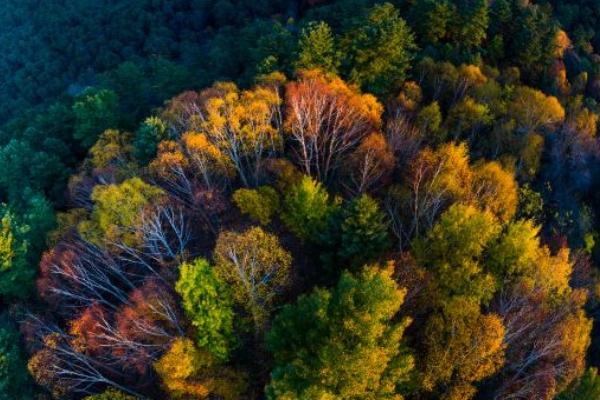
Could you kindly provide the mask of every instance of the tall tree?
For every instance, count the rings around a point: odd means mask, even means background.
[[[404,20],[400,16],[399,12],[390,2],[374,6],[364,19],[357,21],[356,27],[348,32],[341,45],[346,58],[344,67],[351,82],[358,84],[365,90],[378,95],[382,95],[400,87],[406,77],[416,46],[414,42],[414,36]]]
[[[298,45],[298,58],[295,65],[296,69],[303,69],[307,70],[314,69],[319,69],[327,73],[337,73],[340,62],[340,55],[336,45],[332,31],[328,24],[324,22],[311,22],[301,32]]]
[[[417,239],[413,245],[415,256],[434,276],[431,300],[438,301],[438,304],[445,304],[457,296],[472,299],[477,305],[481,301],[489,302],[495,291],[495,282],[492,275],[485,269],[485,251],[488,245],[499,236],[501,229],[500,225],[489,212],[482,212],[471,206],[457,204],[450,207],[442,216],[426,237]]]
[[[392,279],[390,270],[370,267],[355,275],[343,273],[337,285],[330,290],[316,289],[310,294],[301,296],[295,304],[285,306],[275,319],[267,337],[267,343],[275,358],[275,366],[266,390],[268,399],[297,398],[330,398],[345,399],[368,398],[402,398],[402,386],[409,381],[414,360],[403,340],[404,329],[410,324],[410,318],[394,319],[404,301],[405,289],[399,289]]]
[[[427,391],[436,391],[443,400],[467,400],[473,398],[476,392],[475,383],[483,379],[491,376],[501,368],[504,360],[504,339],[505,331],[501,318],[497,315],[491,314],[485,315],[480,313],[478,304],[464,298],[457,297],[447,305],[442,313],[434,315],[428,320],[424,330],[426,351],[423,362],[424,367],[423,386]]]

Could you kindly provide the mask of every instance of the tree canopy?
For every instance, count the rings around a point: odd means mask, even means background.
[[[598,0],[410,0],[258,0],[70,0],[5,0],[0,11],[0,252],[0,399],[134,400],[248,399],[547,400],[598,398],[600,263],[600,144],[597,127],[600,116],[600,11]]]

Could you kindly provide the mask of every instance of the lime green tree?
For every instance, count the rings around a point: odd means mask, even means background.
[[[475,207],[457,204],[450,207],[440,218],[438,222],[431,230],[426,237],[418,239],[413,243],[415,258],[433,274],[435,288],[432,288],[432,300],[437,300],[441,305],[449,301],[455,296],[467,297],[479,304],[480,301],[489,301],[496,290],[494,276],[485,269],[485,251],[488,245],[500,235],[501,227],[491,213],[479,211]]]
[[[175,286],[176,291],[181,297],[184,310],[191,323],[196,329],[196,344],[200,347],[206,349],[219,359],[227,359],[233,340],[233,312],[231,299],[224,282],[217,277],[206,259],[198,258],[192,262],[181,264],[179,278]]]
[[[326,226],[328,216],[338,207],[331,200],[329,195],[320,183],[308,176],[304,176],[300,182],[290,187],[284,196],[283,209],[281,217],[286,227],[302,240],[310,240],[315,238]]]

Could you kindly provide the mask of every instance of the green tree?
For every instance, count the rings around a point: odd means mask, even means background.
[[[541,244],[538,235],[540,230],[531,220],[518,220],[510,223],[506,226],[502,235],[496,240],[490,243],[487,250],[487,269],[496,276],[499,282],[505,285],[509,282],[513,283],[518,280],[525,281],[548,294],[558,297],[570,292],[569,280],[572,270],[571,262],[569,260],[569,250],[565,248],[559,250],[556,254],[552,254],[547,246]]]
[[[436,101],[422,108],[418,113],[416,119],[416,125],[420,128],[427,139],[434,144],[439,144],[443,142],[445,138],[444,133],[441,128],[442,120],[442,114],[438,102]]]
[[[25,400],[33,398],[32,393],[32,382],[26,368],[26,356],[20,345],[20,338],[18,333],[4,315],[0,327],[0,400],[6,400],[21,399]]]
[[[518,197],[519,195],[517,217],[531,219],[541,224],[544,210],[544,201],[542,195],[538,192],[532,189],[529,184],[524,184],[519,188]]]
[[[275,364],[266,391],[268,399],[377,399],[392,398],[401,399],[402,387],[409,379],[413,364],[413,358],[402,339],[404,331],[410,322],[410,318],[394,319],[404,300],[405,290],[397,287],[390,275],[392,271],[369,267],[359,274],[343,273],[335,288],[329,290],[316,288],[311,294],[301,296],[295,304],[285,306],[275,319],[267,337],[267,346],[274,356]]]
[[[503,283],[518,276],[531,275],[538,261],[540,244],[538,239],[539,229],[530,220],[520,220],[509,223],[500,237],[490,245],[487,251],[487,262],[488,268]]]
[[[489,109],[487,105],[479,103],[469,97],[465,97],[464,99],[454,105],[450,108],[446,122],[448,132],[456,139],[460,138],[465,139],[473,140],[480,129],[491,124],[493,120]]]
[[[0,225],[0,294],[5,296],[24,299],[34,292],[34,281],[41,252],[46,248],[46,235],[55,225],[54,215],[50,205],[42,195],[26,192],[29,198],[23,209],[15,211],[6,205],[0,207],[1,220]]]
[[[388,234],[388,226],[386,222],[386,216],[380,209],[376,201],[368,195],[363,195],[358,198],[353,200],[345,210],[345,218],[341,225],[342,239],[342,245],[340,251],[340,256],[350,260],[355,265],[359,265],[371,260],[385,252],[390,246],[390,242]]]
[[[321,253],[321,258],[330,270],[336,268],[340,265],[347,265],[354,270],[382,255],[386,251],[390,248],[391,243],[388,231],[387,217],[381,210],[377,202],[369,196],[364,194],[345,204],[339,212],[333,213],[329,219],[327,228],[319,236],[320,243],[326,250]]]
[[[510,58],[514,60],[524,74],[530,77],[536,78],[542,73],[544,69],[550,65],[555,56],[555,38],[558,27],[556,22],[552,16],[552,11],[549,5],[533,5],[528,7],[518,7],[518,14],[509,22],[510,26],[519,27],[514,31],[510,32],[504,37],[508,38],[506,48],[511,50]]]
[[[451,27],[454,9],[450,1],[423,0],[415,2],[411,11],[416,31],[420,40],[425,43],[434,45],[444,40],[449,34]]]
[[[68,170],[58,157],[43,151],[38,151],[33,148],[31,144],[25,141],[16,139],[13,139],[0,149],[0,166],[3,172],[0,176],[0,190],[2,190],[6,198],[13,203],[23,203],[26,199],[26,194],[27,190],[33,190],[37,192],[46,191],[60,187],[60,182],[65,182]]]
[[[336,49],[336,45],[332,31],[328,24],[324,22],[311,22],[301,32],[299,41],[298,58],[295,64],[296,69],[313,69],[317,68],[328,73],[336,73],[340,64],[340,57]]]
[[[459,0],[421,0],[414,3],[412,10],[412,16],[418,36],[424,45],[432,45],[444,50],[443,44],[462,51],[457,55],[471,56],[486,37],[489,19],[488,3],[484,0],[465,1]]]
[[[469,1],[459,0],[455,0],[456,10],[453,30],[455,31],[454,36],[459,45],[464,47],[468,50],[472,50],[481,44],[486,37],[489,20],[489,3],[485,0],[475,0]]]
[[[143,165],[147,165],[156,155],[158,143],[167,138],[165,123],[158,117],[148,117],[136,131],[133,143],[134,147],[134,153],[137,160]]]
[[[233,194],[233,201],[243,214],[247,214],[254,220],[263,225],[269,224],[272,218],[279,210],[279,196],[275,189],[269,186],[262,186],[256,189],[238,189]]]
[[[199,258],[190,263],[185,263],[180,266],[179,278],[175,286],[176,291],[182,298],[183,308],[192,325],[196,328],[196,344],[200,347],[206,349],[219,359],[227,359],[233,340],[233,319],[234,315],[230,296],[224,283],[215,274],[213,269],[205,259]]]
[[[343,39],[341,44],[343,53],[347,55],[344,64],[347,75],[353,83],[360,85],[365,90],[380,96],[399,87],[405,79],[413,56],[413,52],[416,48],[412,32],[393,5],[389,3],[384,3],[373,8],[364,19],[359,20],[356,27],[350,31]]]
[[[477,303],[490,300],[495,290],[495,282],[493,276],[485,270],[485,248],[500,235],[501,227],[492,214],[486,211],[480,211],[470,205],[454,204],[442,216],[426,237],[416,239],[413,243],[413,248],[416,259],[433,274],[432,300],[438,300],[443,306],[455,296],[463,296],[471,299]]]
[[[73,112],[75,116],[75,125],[73,135],[74,138],[79,141],[84,148],[88,148],[92,146],[100,133],[110,128],[117,128],[118,120],[118,100],[116,95],[112,90],[89,88],[82,95],[77,98],[73,105]]]
[[[14,213],[21,225],[27,225],[29,229],[24,229],[27,233],[25,238],[29,243],[30,252],[28,253],[29,261],[34,264],[37,264],[40,254],[47,248],[46,241],[46,237],[47,233],[54,229],[56,221],[54,211],[51,202],[42,194],[34,192],[30,190],[24,190],[25,200],[23,204],[13,204]]]
[[[600,379],[598,376],[598,372],[596,368],[588,368],[583,376],[568,388],[557,396],[556,400],[595,400],[600,398]]]
[[[301,239],[306,241],[315,240],[317,236],[326,226],[328,217],[338,206],[331,201],[329,195],[320,183],[309,176],[304,176],[300,182],[291,186],[284,195],[283,209],[281,218],[288,229]]]

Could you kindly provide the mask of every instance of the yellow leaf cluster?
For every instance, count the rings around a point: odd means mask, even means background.
[[[218,364],[214,357],[208,352],[196,348],[191,340],[187,338],[178,338],[173,341],[170,348],[153,366],[160,377],[168,393],[175,399],[205,399],[212,395],[216,395],[225,400],[238,400],[245,387],[245,383],[241,374],[236,374]]]

